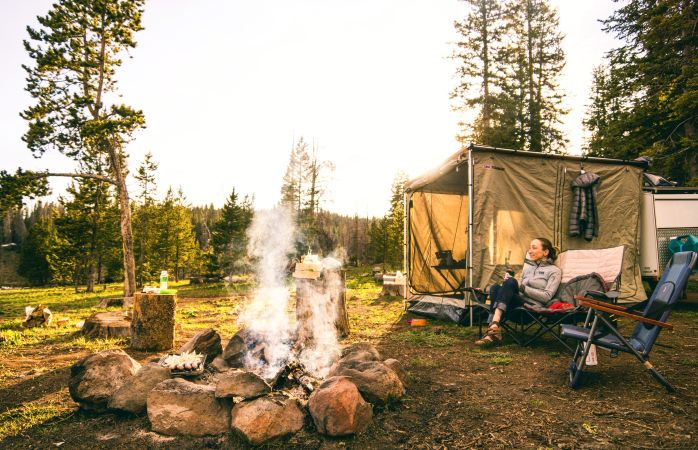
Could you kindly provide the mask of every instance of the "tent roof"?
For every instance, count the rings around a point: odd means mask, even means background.
[[[646,161],[636,161],[580,156],[573,156],[523,151],[467,144],[467,146],[452,155],[436,168],[407,182],[405,188],[405,192],[424,191],[446,193],[466,193],[468,184],[463,182],[467,177],[466,168],[460,169],[460,166],[467,163],[469,150],[475,152],[491,152],[545,159],[559,159],[580,162],[590,162],[617,165],[629,165],[645,169],[649,166]]]

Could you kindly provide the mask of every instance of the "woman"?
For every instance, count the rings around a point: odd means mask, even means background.
[[[502,332],[500,328],[500,321],[503,314],[508,310],[521,306],[524,302],[535,303],[546,306],[551,302],[559,286],[561,278],[561,270],[553,264],[557,256],[557,252],[550,241],[545,238],[536,238],[531,241],[530,246],[521,275],[520,283],[512,276],[506,275],[502,284],[491,286],[490,293],[492,320],[485,336],[474,343],[478,345],[494,344],[502,341]]]

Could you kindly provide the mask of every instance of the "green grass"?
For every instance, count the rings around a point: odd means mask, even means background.
[[[689,358],[685,359],[679,360],[680,364],[695,368],[698,368],[698,359],[693,358],[687,359]]]
[[[73,414],[74,406],[67,404],[56,402],[40,404],[37,402],[24,404],[18,407],[9,409],[0,414],[0,441],[6,438],[18,435],[34,427],[46,425],[66,418]]]
[[[438,347],[445,347],[457,344],[460,340],[456,337],[443,333],[438,333],[428,330],[410,330],[393,334],[389,337],[395,341],[409,345],[417,346]]]

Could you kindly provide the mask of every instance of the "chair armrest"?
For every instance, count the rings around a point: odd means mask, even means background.
[[[581,297],[577,299],[580,301],[580,305],[588,308],[613,314],[618,316],[627,317],[633,320],[662,327],[662,328],[673,329],[673,325],[669,323],[646,318],[642,316],[626,312],[624,308],[614,305],[607,304],[591,299]]]
[[[616,303],[618,296],[619,298],[620,292],[618,291],[611,291],[605,292],[590,290],[583,292],[581,296],[584,297],[596,299],[613,303]]]

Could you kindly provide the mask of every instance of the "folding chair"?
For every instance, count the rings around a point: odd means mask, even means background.
[[[587,364],[587,358],[592,344],[613,351],[620,351],[633,354],[650,372],[652,376],[670,392],[674,391],[673,387],[654,367],[649,361],[649,354],[662,328],[673,329],[672,325],[666,322],[675,303],[679,300],[698,257],[697,252],[681,252],[673,255],[666,268],[656,288],[647,302],[642,315],[634,314],[634,308],[625,308],[590,298],[582,297],[577,298],[582,306],[590,308],[584,326],[562,325],[562,336],[579,341],[569,368],[569,385],[573,388],[579,387]],[[629,318],[638,322],[631,336],[627,339],[620,334],[616,327],[606,316],[608,314]]]
[[[617,298],[619,294],[624,250],[624,245],[612,248],[600,249],[568,250],[560,254],[555,263],[561,270],[562,274],[560,287],[554,297],[558,301],[573,305],[568,309],[557,309],[529,303],[509,311],[500,323],[504,331],[521,346],[528,346],[546,335],[550,335],[567,349],[572,355],[575,349],[566,342],[560,333],[559,326],[563,324],[576,324],[585,320],[586,310],[574,300],[574,296],[587,294],[604,295],[604,298]],[[589,291],[591,287],[595,288],[593,292]]]
[[[605,249],[569,250],[561,253],[556,261],[556,265],[560,268],[562,273],[561,284],[554,298],[574,307],[566,309],[557,309],[528,303],[523,305],[520,314],[531,324],[525,327],[521,346],[527,346],[547,335],[552,336],[572,354],[574,350],[562,337],[559,326],[563,324],[576,324],[585,320],[586,310],[574,298],[579,295],[600,295],[615,302],[619,294],[624,252],[624,245]],[[526,337],[524,333],[532,329],[532,334]]]

